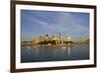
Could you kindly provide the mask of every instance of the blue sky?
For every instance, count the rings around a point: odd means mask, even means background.
[[[30,10],[21,10],[21,40],[30,40],[35,39],[33,38],[40,35],[43,36],[46,34],[49,34],[50,36],[55,35],[55,34],[60,32],[64,37],[66,37],[71,36],[73,40],[79,40],[83,38],[89,38],[89,13],[72,12],[62,12],[58,11],[60,12],[56,11],[58,12],[54,11],[46,11]]]

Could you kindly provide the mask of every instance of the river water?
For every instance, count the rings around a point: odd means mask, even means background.
[[[61,47],[57,46],[59,47],[55,46],[40,46],[40,47],[32,45],[33,46],[21,46],[21,63],[32,62],[43,62],[47,61],[45,62],[50,61],[62,61],[77,60],[88,60],[89,58],[89,44],[73,44],[75,45]]]

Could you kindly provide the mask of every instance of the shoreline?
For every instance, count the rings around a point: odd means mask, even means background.
[[[21,46],[38,46],[47,47],[51,46],[49,47],[58,46],[67,46],[78,45],[82,44],[87,45],[90,43],[74,43],[72,44],[60,44],[48,45],[40,45],[28,44],[21,44]]]

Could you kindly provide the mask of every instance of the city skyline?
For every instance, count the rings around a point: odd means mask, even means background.
[[[35,38],[37,36],[41,36],[39,35],[44,36],[46,34],[50,35],[51,36],[55,35],[57,33],[61,33],[63,37],[64,36],[65,37],[70,36],[74,39],[72,40],[79,40],[85,37],[85,38],[89,38],[89,13],[85,13],[71,12],[63,12],[49,11],[45,11],[29,10],[21,10],[21,40],[31,40]]]

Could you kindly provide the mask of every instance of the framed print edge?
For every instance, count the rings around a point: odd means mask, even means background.
[[[10,64],[10,69],[11,73],[15,72],[16,68],[15,67],[15,3],[16,2],[12,1],[10,3],[10,16],[11,14],[10,21],[11,22],[10,29],[11,27],[10,32],[10,43],[11,51],[10,49],[11,54],[10,52],[11,57],[10,62],[11,66]]]
[[[32,71],[36,71],[51,70],[66,69],[70,69],[81,68],[85,68],[96,67],[96,6],[90,5],[82,5],[72,4],[68,4],[54,3],[39,2],[35,2],[31,1],[33,2],[29,1],[11,1],[11,13],[10,11],[11,15],[10,13],[11,17],[11,30],[10,28],[11,35],[10,39],[11,43],[10,42],[11,50],[11,58],[10,65],[11,63],[10,68],[11,73],[16,72],[23,72]],[[93,39],[94,43],[94,57],[93,60],[94,58],[94,63],[92,64],[81,65],[69,66],[62,66],[48,67],[33,68],[29,68],[17,69],[16,66],[16,43],[17,45],[16,40],[16,7],[17,3],[19,5],[34,5],[39,6],[37,5],[44,6],[59,7],[67,7],[76,8],[80,8],[93,9],[94,11],[94,41]]]

